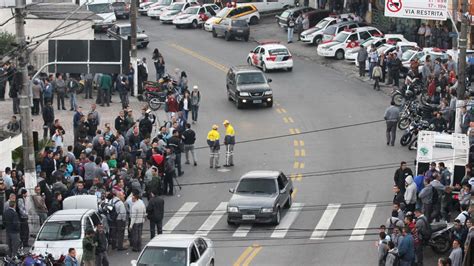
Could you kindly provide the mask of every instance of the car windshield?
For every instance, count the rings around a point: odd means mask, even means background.
[[[246,20],[232,20],[232,25],[235,26],[239,27],[243,27],[247,26],[247,24]]]
[[[94,13],[99,14],[112,12],[109,4],[105,3],[103,4],[92,4],[88,5],[88,10]]]
[[[256,179],[258,178],[245,178],[240,181],[240,182],[236,190],[237,193],[254,193],[273,194],[277,192],[276,187],[275,181],[274,179],[262,178]]]
[[[289,54],[287,49],[283,48],[279,48],[277,49],[273,49],[269,50],[269,55],[273,56],[273,55],[277,56],[275,55],[287,55]]]
[[[324,34],[329,35],[334,35],[336,33],[337,27],[338,26],[329,26],[329,27],[325,29]]]
[[[216,17],[222,18],[228,13],[230,9],[226,7],[227,8],[224,8],[216,14]]]
[[[284,11],[280,16],[282,18],[287,18],[291,13],[291,12],[287,10],[288,11]]]
[[[181,10],[184,5],[184,3],[179,3],[181,4],[175,4],[170,7],[170,10]]]
[[[184,13],[187,14],[197,14],[199,9],[201,8],[199,7],[189,7],[191,8],[187,8]]]
[[[248,84],[257,84],[266,83],[266,80],[263,74],[261,73],[256,72],[252,73],[248,73],[238,74],[237,77],[237,84],[241,85]]]
[[[38,241],[52,241],[71,240],[80,239],[81,235],[81,225],[80,221],[50,221],[45,223],[38,235]]]
[[[333,40],[334,41],[336,41],[342,43],[346,41],[349,36],[350,33],[344,32],[342,32],[337,35],[336,36]]]
[[[326,27],[330,22],[331,21],[327,20],[324,19],[320,21],[313,27],[316,29],[322,29]]]
[[[412,56],[417,52],[413,50],[409,50],[405,52],[402,55],[401,61],[407,61],[411,59],[412,57]]]
[[[121,35],[123,36],[127,36],[131,34],[131,26],[124,26],[126,27],[121,27]],[[137,27],[137,32],[139,32],[137,33],[142,32],[141,28]]]
[[[137,266],[187,266],[187,248],[180,248],[158,247],[153,247],[147,246],[141,255],[137,263]]]
[[[159,0],[158,2],[159,4],[157,5],[171,5],[172,0]]]

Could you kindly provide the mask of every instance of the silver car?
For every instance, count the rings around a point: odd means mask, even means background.
[[[292,203],[292,199],[293,185],[291,179],[287,178],[281,171],[251,171],[241,177],[235,189],[228,190],[234,194],[228,202],[227,211],[227,221],[229,225],[247,222],[254,223],[271,223],[276,225],[280,223],[281,217],[281,212],[282,208],[289,208]]]

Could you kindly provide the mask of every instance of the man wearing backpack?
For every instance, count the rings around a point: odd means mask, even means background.
[[[415,246],[415,251],[417,264],[419,265],[423,265],[423,246],[427,244],[431,237],[431,228],[427,218],[420,209],[416,209],[414,213],[416,218],[416,228],[422,242],[421,245]]]

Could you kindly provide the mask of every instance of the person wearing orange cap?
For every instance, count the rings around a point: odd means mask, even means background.
[[[218,127],[217,125],[213,125],[211,130],[208,132],[207,139],[207,143],[210,149],[210,168],[220,168],[219,163],[219,158],[220,142],[219,144],[220,135],[218,131]]]
[[[225,128],[225,132],[224,143],[226,147],[226,162],[224,166],[225,167],[229,167],[234,166],[233,161],[233,154],[235,142],[235,132],[233,127],[228,120],[224,120],[223,124]]]

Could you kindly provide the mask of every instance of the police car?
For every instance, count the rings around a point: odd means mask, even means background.
[[[221,9],[215,4],[205,4],[202,6],[193,6],[188,8],[183,12],[179,15],[173,19],[173,23],[177,28],[188,27],[196,28],[202,25],[206,19],[210,17],[215,15]]]
[[[249,54],[247,58],[248,64],[261,68],[265,72],[271,69],[285,69],[292,72],[293,64],[292,55],[286,47],[274,41],[264,41],[259,43],[260,45],[253,49]]]
[[[344,58],[346,50],[357,46],[363,41],[373,36],[383,36],[383,33],[375,27],[361,27],[359,28],[351,29],[340,32],[333,40],[327,43],[320,44],[317,49],[318,55],[326,57],[335,57],[340,60]]]

